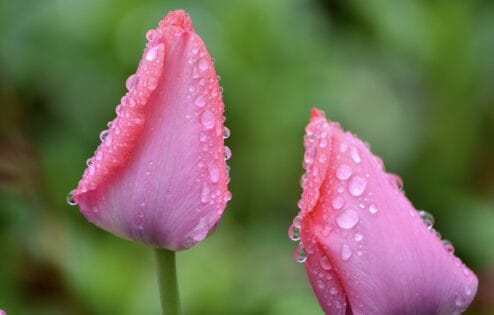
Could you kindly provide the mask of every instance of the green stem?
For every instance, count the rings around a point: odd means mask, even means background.
[[[162,311],[162,315],[181,315],[177,278],[176,273],[175,252],[164,249],[159,249],[155,249],[157,267],[157,271]]]

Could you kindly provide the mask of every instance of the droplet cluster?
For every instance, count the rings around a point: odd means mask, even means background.
[[[369,189],[371,179],[367,163],[374,163],[378,170],[383,171],[397,199],[406,201],[403,190],[403,181],[398,175],[386,173],[382,161],[379,157],[365,154],[367,149],[352,134],[343,132],[338,126],[333,127],[330,121],[326,128],[324,115],[318,112],[306,128],[306,135],[304,139],[305,151],[303,163],[305,171],[300,182],[303,189],[302,197],[298,204],[300,211],[289,228],[288,235],[291,240],[299,242],[293,255],[297,262],[305,263],[313,286],[316,290],[319,302],[327,305],[329,309],[335,310],[343,306],[346,301],[344,295],[339,299],[339,294],[343,291],[335,279],[339,279],[341,271],[336,267],[349,262],[360,264],[359,257],[366,255],[366,243],[372,239],[359,228],[360,221],[380,217],[381,212],[394,210],[383,209],[374,191]],[[417,224],[423,223],[436,237],[441,238],[440,234],[433,228],[434,220],[432,215],[424,211],[417,211],[412,207],[407,210]],[[456,295],[452,304],[460,310],[466,306],[467,297],[473,294],[471,287],[465,286],[464,290]],[[454,254],[454,246],[447,240],[442,240],[444,249],[451,254],[451,259],[455,259],[459,268],[463,268],[465,276],[471,273]],[[332,242],[333,233],[338,244],[337,252],[327,248],[323,239]],[[357,284],[359,280],[357,274],[344,276]],[[356,311],[359,305],[352,305],[352,310]],[[317,213],[312,212],[317,203]]]
[[[423,210],[419,210],[418,213],[424,224],[430,231],[440,239],[441,239],[441,234],[436,230],[433,227],[435,220],[432,214],[428,212]],[[454,247],[452,243],[448,240],[446,239],[442,239],[442,242],[445,249],[448,253],[453,254],[454,254]]]
[[[190,45],[187,62],[190,66],[191,72],[191,80],[187,89],[186,99],[194,106],[193,114],[185,117],[199,126],[198,142],[201,152],[198,157],[197,167],[200,175],[195,180],[202,185],[200,201],[207,209],[214,208],[216,213],[208,211],[207,216],[194,227],[189,235],[190,239],[196,242],[206,237],[208,229],[215,223],[217,216],[223,212],[226,204],[232,197],[226,186],[230,180],[230,168],[226,163],[232,156],[231,148],[224,145],[224,141],[230,137],[230,129],[224,126],[226,119],[224,115],[224,107],[222,97],[222,89],[218,83],[220,78],[216,73],[211,59],[202,40],[197,36],[193,36]]]

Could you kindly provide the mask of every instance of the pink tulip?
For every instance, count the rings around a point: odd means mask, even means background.
[[[470,304],[477,290],[478,281],[474,273],[453,254],[453,247],[448,241],[442,241],[432,226],[433,220],[429,214],[417,211],[408,200],[401,189],[401,180],[395,175],[386,173],[381,159],[373,155],[365,144],[353,134],[343,131],[337,123],[327,121],[323,112],[313,108],[311,120],[306,129],[304,164],[306,172],[302,179],[303,191],[299,206],[301,210],[289,230],[290,238],[301,241],[295,252],[296,260],[305,263],[308,276],[315,293],[326,314],[374,314],[378,315],[413,314],[459,314]]]
[[[167,14],[156,29],[149,30],[146,35],[147,43],[136,73],[130,76],[126,82],[127,92],[116,109],[117,116],[100,135],[102,142],[97,149],[76,189],[72,192],[72,202],[78,204],[82,213],[90,222],[121,237],[172,250],[185,249],[204,239],[216,226],[231,196],[227,188],[229,177],[225,160],[231,155],[230,150],[224,146],[224,138],[230,133],[224,126],[222,94],[212,60],[203,41],[195,32],[189,17],[183,10],[177,10]]]
[[[7,314],[4,310],[0,309],[0,315],[7,315]]]

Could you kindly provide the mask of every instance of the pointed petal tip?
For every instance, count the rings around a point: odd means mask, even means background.
[[[325,112],[315,107],[314,106],[311,110],[311,119],[321,118],[325,118]]]
[[[159,28],[163,29],[172,26],[178,27],[184,30],[185,31],[194,31],[194,28],[191,20],[189,15],[182,9],[179,9],[168,12],[165,17],[161,20],[159,24]]]

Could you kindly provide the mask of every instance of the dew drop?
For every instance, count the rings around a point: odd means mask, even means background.
[[[288,230],[288,235],[290,239],[290,240],[295,241],[299,241],[300,239],[300,228],[295,226],[294,224],[291,224]]]
[[[302,218],[298,215],[293,219],[293,226],[300,229],[301,225]]]
[[[337,287],[331,287],[329,291],[331,295],[336,295],[338,291],[336,288]]]
[[[220,173],[219,168],[214,165],[210,165],[208,168],[208,170],[211,182],[216,183],[219,181]]]
[[[324,289],[325,288],[325,284],[323,280],[322,279],[318,279],[317,282],[318,286],[320,289]]]
[[[209,130],[214,128],[215,124],[215,119],[214,115],[211,111],[207,110],[203,112],[203,113],[201,116],[201,123],[203,126],[205,128]]]
[[[145,56],[145,59],[148,61],[152,61],[156,58],[158,51],[159,46],[152,46],[148,51]]]
[[[151,42],[154,41],[157,36],[157,31],[153,29],[151,29],[147,31],[146,35],[146,39]]]
[[[357,149],[358,148],[352,147],[350,153],[352,159],[356,164],[360,163],[361,159]]]
[[[232,154],[231,149],[227,146],[225,146],[224,149],[224,158],[225,160],[229,160],[231,158]]]
[[[367,184],[365,179],[359,176],[354,176],[350,181],[348,184],[348,189],[350,193],[351,194],[356,197],[360,196],[365,190]]]
[[[313,157],[314,159],[315,153],[316,153],[314,148],[312,147],[308,149],[307,150],[304,155],[304,159],[305,163],[310,164],[313,162]]]
[[[75,190],[72,190],[67,194],[66,199],[67,203],[72,206],[75,205],[76,205],[76,203],[74,199],[74,194]]]
[[[464,288],[464,291],[467,296],[471,296],[472,292],[472,290],[467,284]]]
[[[300,263],[304,263],[307,259],[307,257],[304,249],[302,245],[303,244],[298,244],[294,252],[294,257],[296,261]]]
[[[369,212],[372,214],[376,214],[378,212],[378,208],[373,204],[372,203],[369,207]]]
[[[204,58],[202,59],[200,59],[198,63],[198,66],[201,71],[205,71],[209,68],[209,64],[207,60]]]
[[[332,201],[331,203],[332,207],[336,210],[338,210],[342,208],[345,202],[344,198],[340,196],[336,196]]]
[[[341,180],[347,180],[352,174],[352,170],[350,166],[346,165],[341,165],[336,171],[336,177]]]
[[[225,201],[230,201],[232,198],[232,193],[229,191],[227,191],[225,197]]]
[[[138,81],[138,78],[136,74],[131,74],[127,79],[125,84],[127,89],[128,90],[130,91],[135,88],[136,85]]]
[[[100,133],[99,137],[101,141],[104,141],[105,140],[107,136],[109,131],[108,130],[104,130]]]
[[[336,218],[336,222],[339,227],[345,229],[350,229],[354,227],[358,222],[359,220],[358,213],[354,210],[350,208],[348,208],[337,216]]]
[[[341,258],[344,262],[345,261],[349,260],[352,255],[352,250],[349,245],[345,243],[345,244],[342,245],[341,250]]]
[[[453,244],[448,240],[444,239],[442,242],[444,247],[450,254],[454,254],[454,249],[455,251]]]
[[[358,232],[356,232],[354,236],[354,240],[357,242],[358,242],[362,241],[364,237],[362,233]]]
[[[202,188],[201,195],[201,202],[203,203],[207,203],[210,191],[208,186],[205,183]]]
[[[200,95],[195,99],[194,104],[199,107],[204,107],[206,103],[206,99],[205,96],[201,95]]]
[[[231,133],[229,128],[225,126],[223,132],[223,137],[224,139],[228,139],[229,138]]]
[[[330,270],[331,268],[331,266],[329,260],[326,256],[321,256],[319,260],[319,265],[320,265],[322,269],[326,270]]]
[[[434,220],[435,222],[433,215],[423,210],[420,210],[419,213],[424,223],[427,227],[428,229],[432,229],[433,228]]]
[[[90,159],[86,160],[86,165],[89,166],[93,163],[93,158],[88,158]]]
[[[465,302],[465,298],[460,294],[457,294],[455,297],[455,304],[457,307],[461,307],[464,306]]]

